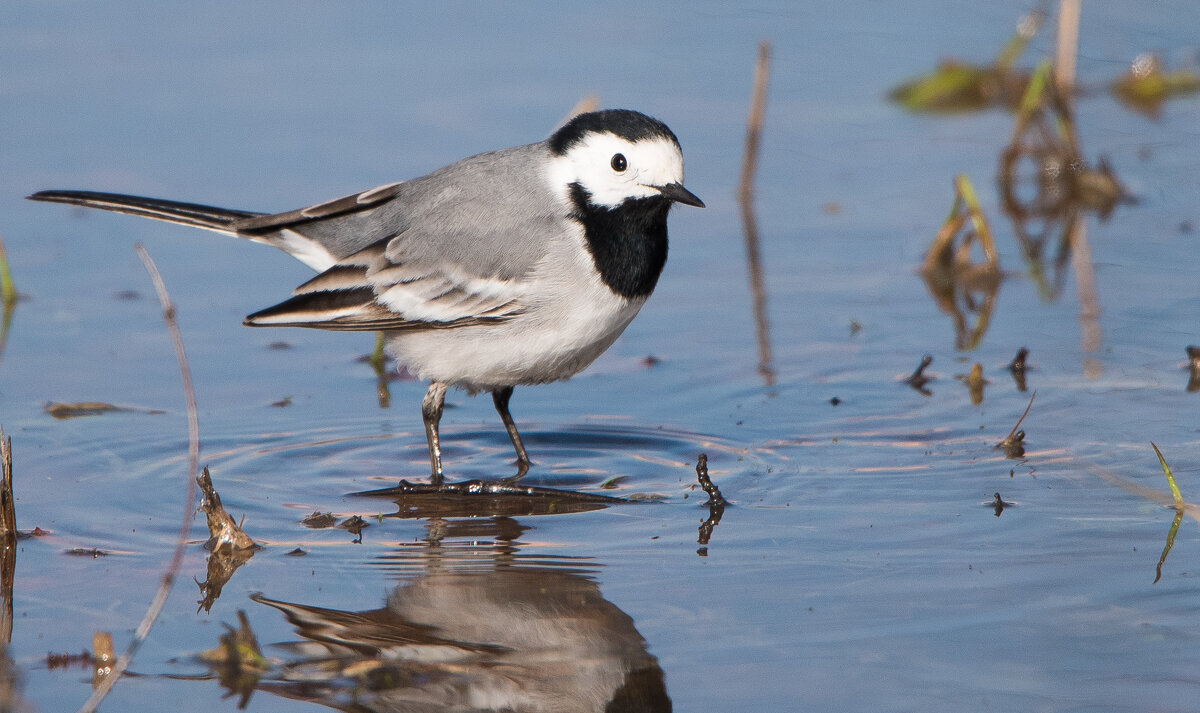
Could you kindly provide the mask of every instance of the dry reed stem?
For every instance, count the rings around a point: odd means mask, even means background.
[[[1086,221],[1082,213],[1076,213],[1069,229],[1070,260],[1075,277],[1080,308],[1079,314],[1082,336],[1082,351],[1086,354],[1093,354],[1099,351],[1102,335],[1099,318],[1100,308],[1096,289],[1094,272],[1086,230]],[[1101,367],[1095,359],[1085,358],[1084,376],[1090,379],[1096,378],[1100,375]]]
[[[181,565],[194,513],[199,450],[198,416],[194,388],[181,334],[176,321],[175,310],[157,267],[143,246],[139,243],[135,249],[144,264],[154,285],[173,344],[183,385],[188,421],[188,470],[186,474],[186,495],[182,522],[173,555],[154,598],[125,651],[113,665],[111,673],[100,681],[87,701],[78,709],[80,713],[93,713],[121,676],[147,636],[164,605]]]
[[[600,108],[600,101],[598,96],[594,94],[590,94],[581,98],[567,113],[554,128],[560,128],[580,114],[596,111]]]
[[[1085,354],[1098,351],[1101,341],[1099,318],[1100,310],[1095,286],[1094,273],[1086,231],[1086,225],[1082,215],[1076,213],[1068,230],[1072,267],[1075,274],[1080,306],[1079,316],[1082,333],[1082,347]],[[1080,0],[1060,0],[1059,9],[1055,71],[1055,82],[1058,95],[1067,116],[1071,116],[1072,92],[1075,81],[1075,73],[1081,6]],[[1084,371],[1086,378],[1098,378],[1101,370],[1099,363],[1092,358],[1085,358]],[[1072,126],[1071,137],[1072,149],[1079,155]]]
[[[1057,31],[1057,46],[1055,66],[1055,83],[1060,97],[1069,102],[1075,82],[1081,4],[1081,0],[1060,0]]]
[[[758,369],[768,387],[774,383],[774,371],[771,365],[772,354],[766,304],[766,295],[756,219],[753,205],[754,187],[762,126],[764,118],[770,63],[770,43],[764,40],[760,43],[755,68],[741,173],[737,194],[742,218],[749,281],[752,295],[759,363]]]
[[[759,45],[753,81],[752,95],[747,123],[747,128],[741,173],[738,190],[738,198],[743,203],[749,202],[753,196],[762,125],[764,119],[766,98],[769,76],[771,44],[764,40]]]

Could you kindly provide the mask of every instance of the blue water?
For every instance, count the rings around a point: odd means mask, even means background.
[[[885,101],[886,90],[950,57],[984,63],[1000,49],[1030,3],[560,5],[13,2],[0,7],[0,228],[22,299],[0,358],[0,424],[13,439],[19,527],[51,531],[18,552],[11,656],[23,675],[25,698],[39,710],[72,710],[89,695],[89,669],[47,670],[45,654],[81,651],[99,629],[126,645],[168,561],[183,507],[187,423],[173,351],[134,243],[146,244],[175,300],[199,399],[202,454],[229,509],[266,548],[236,572],[209,613],[195,611],[206,558],[197,521],[178,584],[148,641],[104,707],[109,710],[227,710],[237,705],[214,680],[179,680],[208,671],[195,660],[245,610],[269,658],[296,662],[296,628],[248,594],[347,612],[371,611],[440,570],[576,567],[565,581],[628,616],[612,636],[642,662],[653,656],[675,710],[1193,710],[1198,693],[1197,520],[1185,517],[1158,584],[1151,584],[1173,515],[1151,440],[1165,452],[1187,500],[1197,501],[1197,424],[1183,348],[1200,340],[1193,245],[1200,225],[1200,99],[1178,98],[1155,121],[1126,110],[1102,91],[1140,52],[1155,51],[1173,68],[1196,61],[1192,3],[1085,3],[1080,33],[1078,131],[1088,160],[1105,156],[1137,203],[1086,223],[1099,307],[1099,345],[1086,344],[1073,272],[1056,301],[1043,301],[1021,262],[994,181],[1013,118],[999,109],[950,117],[911,116]],[[23,196],[50,187],[144,194],[261,211],[284,210],[423,173],[474,152],[538,140],[590,93],[605,106],[637,108],[667,121],[684,145],[688,184],[709,206],[671,215],[671,257],[654,297],[609,353],[571,382],[517,390],[511,405],[535,462],[530,484],[666,499],[587,512],[437,520],[395,517],[395,503],[346,495],[427,474],[417,381],[391,382],[389,408],[380,408],[373,371],[356,359],[372,348],[372,335],[242,329],[242,316],[283,299],[310,271],[281,252],[181,227],[30,202]],[[956,351],[952,321],[935,306],[915,270],[952,202],[952,177],[969,174],[992,221],[1006,278],[980,346]],[[755,201],[765,274],[773,379],[761,375],[736,190],[755,51],[761,38],[773,42],[773,64]],[[488,401],[452,393],[442,427],[451,477],[510,475],[511,447]],[[708,515],[692,469],[701,451],[731,505],[702,550],[697,530]],[[288,695],[279,668],[249,700],[248,710],[320,710]],[[142,410],[55,421],[45,402],[103,401]],[[343,529],[308,530],[298,522],[314,510],[369,520],[360,545]],[[1036,391],[1022,460],[995,451]],[[926,353],[933,355],[931,397],[899,383]],[[1029,392],[1018,391],[1004,367],[1020,347],[1030,348]],[[990,381],[980,406],[957,379],[976,361]],[[1054,46],[1050,21],[1019,62],[1027,68]],[[997,518],[986,504],[996,491],[1017,504]],[[76,546],[109,552],[95,560],[63,554]]]

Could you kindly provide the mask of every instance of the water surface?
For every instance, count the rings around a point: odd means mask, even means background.
[[[888,89],[951,56],[982,63],[996,55],[1028,3],[669,4],[633,6],[210,3],[197,7],[141,3],[20,3],[0,8],[0,180],[1,232],[22,294],[0,361],[0,422],[14,441],[18,524],[50,533],[20,544],[10,654],[36,710],[72,710],[90,694],[90,668],[47,668],[46,653],[78,653],[99,629],[127,644],[170,557],[183,505],[187,420],[172,348],[134,243],[146,244],[173,295],[197,386],[202,453],[227,506],[266,547],[238,570],[208,611],[196,611],[207,558],[198,528],[164,612],[107,710],[228,710],[238,706],[198,659],[244,611],[275,668],[246,702],[247,710],[315,710],[348,703],[349,673],[321,668],[324,693],[297,694],[283,665],[315,666],[303,629],[249,595],[336,612],[389,612],[391,631],[435,633],[420,662],[372,670],[370,647],[319,650],[359,669],[412,677],[406,696],[484,683],[466,663],[451,676],[427,657],[493,666],[486,633],[455,630],[467,613],[489,612],[491,625],[524,605],[562,626],[561,637],[527,643],[534,655],[576,661],[612,699],[680,710],[1193,710],[1198,691],[1197,528],[1185,517],[1157,584],[1152,581],[1174,514],[1138,487],[1168,493],[1149,440],[1162,447],[1188,500],[1196,501],[1196,398],[1189,391],[1184,347],[1199,340],[1195,267],[1199,102],[1187,97],[1167,104],[1155,121],[1126,110],[1102,90],[1141,52],[1157,51],[1171,67],[1195,61],[1191,3],[1086,3],[1080,33],[1078,127],[1087,159],[1106,157],[1137,203],[1087,221],[1101,339],[1087,342],[1073,271],[1056,300],[1044,300],[1026,271],[999,203],[994,176],[1013,121],[1003,109],[946,117],[908,115],[884,99]],[[690,186],[709,206],[671,216],[672,255],[655,295],[625,334],[591,369],[569,382],[517,390],[512,406],[535,463],[530,484],[661,500],[576,512],[436,518],[351,494],[427,474],[417,381],[392,381],[386,409],[365,355],[372,336],[242,329],[241,316],[278,301],[310,273],[287,255],[191,229],[23,201],[35,189],[82,188],[144,194],[264,211],[284,210],[425,172],[473,152],[538,140],[585,94],[609,106],[636,108],[665,119],[683,142]],[[988,328],[975,350],[957,351],[953,326],[915,272],[952,202],[952,177],[970,175],[995,229],[1005,278]],[[772,352],[768,378],[760,367],[736,189],[755,49],[762,38],[774,46],[756,201]],[[512,451],[488,401],[452,393],[443,423],[447,465],[456,478],[508,476]],[[730,506],[703,546],[698,529],[709,514],[693,470],[702,451]],[[46,402],[105,401],[135,410],[59,421],[43,410]],[[1037,390],[1021,460],[995,450]],[[300,524],[314,510],[369,521],[362,535]],[[589,604],[594,621],[557,603],[529,604],[528,581]],[[929,396],[900,383],[926,353],[934,357]],[[1020,391],[1004,367],[1021,346],[1031,350],[1027,391]],[[977,361],[990,381],[978,406],[958,379]],[[582,661],[574,637],[603,642],[612,655]],[[1052,26],[1035,37],[1020,66],[1052,50]],[[446,605],[398,611],[423,591]],[[1016,505],[997,516],[985,503],[997,492]],[[379,694],[371,706],[421,709]],[[70,548],[99,548],[107,557],[67,556]]]

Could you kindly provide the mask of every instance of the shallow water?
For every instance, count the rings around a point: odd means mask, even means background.
[[[1086,158],[1105,156],[1137,203],[1086,222],[1100,316],[1084,323],[1071,268],[1057,300],[1042,299],[1017,250],[993,180],[1013,119],[1001,109],[946,117],[910,115],[885,101],[886,90],[952,56],[982,64],[1000,51],[1026,3],[922,3],[819,6],[701,3],[577,8],[548,4],[511,7],[207,3],[203,8],[139,3],[10,3],[0,9],[0,200],[3,236],[22,300],[0,357],[0,423],[14,440],[18,525],[50,534],[20,541],[10,653],[36,710],[73,710],[90,694],[89,667],[48,668],[47,653],[79,653],[101,629],[126,646],[171,556],[185,494],[187,423],[174,353],[134,243],[147,245],[175,301],[198,396],[202,455],[227,506],[266,547],[236,571],[208,612],[195,610],[207,557],[197,521],[178,582],[147,642],[104,706],[108,710],[228,710],[238,705],[198,658],[244,610],[273,667],[247,701],[247,710],[309,710],[350,705],[354,672],[389,689],[357,692],[362,706],[394,710],[450,709],[451,693],[497,686],[489,671],[583,705],[582,685],[602,699],[684,710],[1193,710],[1200,690],[1196,519],[1185,517],[1157,584],[1154,573],[1175,513],[1149,440],[1164,450],[1187,500],[1198,500],[1196,394],[1187,391],[1186,345],[1200,340],[1195,271],[1199,100],[1170,101],[1155,121],[1128,111],[1101,90],[1141,52],[1157,51],[1172,68],[1195,60],[1191,3],[1087,3],[1083,10],[1076,117]],[[283,210],[425,172],[470,153],[539,139],[585,94],[662,117],[682,139],[691,187],[709,206],[673,212],[671,257],[655,295],[624,335],[593,367],[570,382],[517,390],[511,405],[535,462],[528,484],[652,500],[576,512],[532,514],[498,506],[489,516],[440,518],[354,493],[425,476],[428,465],[418,410],[424,384],[393,380],[386,409],[365,355],[372,335],[242,329],[241,316],[278,301],[309,272],[285,254],[180,227],[29,202],[22,196],[49,187],[121,191],[258,210]],[[915,270],[952,202],[952,177],[969,174],[992,221],[1006,277],[979,347],[957,351],[951,318],[939,310]],[[736,189],[755,47],[765,37],[775,47],[756,196],[772,360],[760,370]],[[372,663],[371,645],[329,646],[338,663],[314,662],[314,648],[280,611],[248,598],[256,592],[333,618],[392,607],[391,635],[410,637],[397,665]],[[443,423],[446,465],[455,479],[511,475],[511,449],[489,401],[452,393]],[[707,509],[693,471],[700,452],[730,505],[702,545]],[[45,402],[105,401],[134,410],[56,421]],[[1021,460],[996,450],[1036,391]],[[313,511],[367,519],[362,535],[300,524]],[[926,353],[933,356],[928,397],[901,383]],[[977,361],[990,381],[978,406],[958,379]],[[1026,392],[1003,369],[1021,346],[1031,350]],[[1049,22],[1018,63],[1028,68],[1054,45]],[[544,661],[569,661],[576,675],[537,676]],[[517,644],[522,616],[545,625]],[[99,548],[105,557],[68,556],[70,548]],[[993,493],[1017,505],[994,515]],[[436,603],[402,609],[425,592]]]

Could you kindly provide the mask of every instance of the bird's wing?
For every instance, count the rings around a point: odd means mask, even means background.
[[[249,219],[247,225],[292,231],[324,246],[350,246],[370,236],[372,241],[340,256],[318,276],[296,289],[293,298],[246,318],[251,326],[281,325],[350,330],[451,328],[507,320],[527,308],[531,273],[575,226],[546,181],[543,145],[535,144],[471,157],[423,177],[376,191],[375,202],[364,210],[346,206],[362,204],[363,198],[349,197],[289,214]]]
[[[391,239],[381,241],[344,259],[296,289],[291,299],[246,317],[245,324],[252,326],[295,326],[350,331],[445,329],[501,322],[520,314],[526,308],[522,301],[526,286],[523,281],[473,275],[452,263],[444,261],[435,267],[393,262],[388,256]]]

